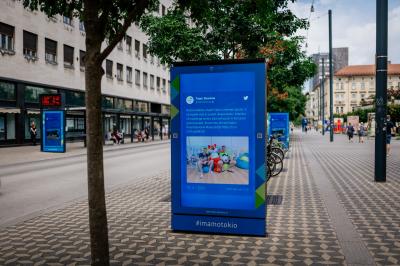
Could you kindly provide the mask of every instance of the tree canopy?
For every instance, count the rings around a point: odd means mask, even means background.
[[[173,5],[165,16],[160,16],[149,14],[143,17],[141,21],[142,28],[149,36],[149,49],[150,53],[157,55],[163,63],[170,64],[175,61],[210,60],[232,58],[266,58],[268,62],[268,110],[272,112],[277,111],[289,111],[292,119],[304,112],[306,98],[302,94],[302,86],[307,79],[313,76],[316,68],[310,59],[301,51],[302,38],[295,35],[297,31],[308,27],[308,22],[295,16],[288,7],[289,0],[244,0],[240,1],[232,0],[202,0],[192,2],[191,9],[187,9],[184,1]]]

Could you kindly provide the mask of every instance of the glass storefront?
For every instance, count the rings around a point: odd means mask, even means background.
[[[15,121],[16,121],[15,116],[17,115],[10,113],[8,113],[7,116],[7,140],[15,140],[16,136],[16,135],[15,128],[16,130]]]
[[[159,118],[154,118],[153,123],[153,128],[154,140],[160,140],[161,138],[161,124]]]
[[[116,115],[114,114],[105,114],[104,116],[103,131],[106,135],[106,133],[111,133],[116,125]]]
[[[122,115],[120,117],[120,131],[126,135],[130,135],[131,133],[131,120],[130,116],[126,116]]]
[[[0,141],[5,141],[5,118],[1,113],[0,116]]]

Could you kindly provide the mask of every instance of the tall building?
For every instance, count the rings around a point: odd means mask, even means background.
[[[325,76],[329,76],[329,53],[318,53],[311,55],[311,56],[314,62],[317,66],[317,71],[318,71],[313,78],[311,83],[312,87],[311,89],[315,87],[320,81],[322,77],[322,58],[324,59],[325,69]],[[332,50],[333,68],[334,73],[340,69],[341,69],[346,66],[348,66],[348,47],[344,47],[340,48],[333,48]]]
[[[33,120],[39,126],[39,95],[43,93],[64,93],[66,101],[66,139],[72,139],[82,137],[85,129],[85,85],[84,78],[85,32],[84,25],[78,19],[65,16],[57,16],[48,18],[43,12],[25,10],[20,0],[1,0],[0,5],[0,144],[23,144],[29,140],[29,125]],[[103,63],[104,75],[101,82],[103,98],[103,131],[106,132],[116,127],[129,136],[135,131],[149,127],[155,138],[162,137],[160,130],[168,128],[170,108],[170,92],[169,69],[160,63],[159,59],[148,54],[146,42],[148,38],[135,24],[128,29],[125,37],[117,46]],[[164,15],[168,7],[172,4],[172,0],[160,0],[159,16]]]
[[[366,104],[372,104],[376,93],[375,82],[375,65],[353,65],[349,66],[346,66],[335,73],[333,81],[333,110],[334,114],[345,114],[354,111],[356,107]],[[308,109],[307,112],[314,121],[321,120],[321,108],[322,104],[321,89],[321,84],[319,83],[310,93],[307,105]],[[392,64],[388,63],[388,81],[387,85],[388,89],[399,90],[400,88],[400,64]],[[324,82],[324,97],[325,119],[329,119],[330,114],[329,105],[330,107],[329,86],[329,75]]]

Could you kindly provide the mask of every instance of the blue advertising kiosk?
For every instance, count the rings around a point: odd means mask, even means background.
[[[286,147],[287,148],[289,148],[289,137],[290,133],[289,122],[289,114],[287,113],[268,113],[268,135],[271,136],[275,134],[279,135],[278,140],[283,143]]]
[[[258,60],[227,60],[204,62],[185,62],[175,63],[171,70],[171,127],[172,139],[171,143],[172,183],[172,230],[189,231],[265,236],[266,231],[265,180],[266,176],[264,162],[265,158],[266,110],[265,92],[266,68],[265,59]]]
[[[40,94],[41,114],[41,130],[42,134],[41,141],[41,152],[54,152],[63,153],[66,151],[65,136],[65,111],[63,107],[63,98],[61,94]]]

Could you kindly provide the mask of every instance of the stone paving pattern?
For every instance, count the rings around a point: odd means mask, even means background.
[[[371,162],[367,157],[372,155],[365,149],[346,151],[347,144],[334,144],[338,147],[327,153],[320,137],[294,135],[285,171],[279,176],[271,179],[268,185],[268,195],[282,195],[282,205],[268,205],[267,237],[255,237],[197,234],[177,233],[170,231],[170,202],[162,201],[170,195],[170,180],[169,173],[165,172],[156,176],[143,178],[129,186],[117,189],[107,194],[107,204],[112,265],[216,265],[220,264],[245,265],[347,265],[323,202],[313,179],[312,170],[306,167],[306,160],[315,159],[306,157],[302,145],[312,145],[313,152],[324,166],[344,206],[378,264],[398,264],[400,251],[399,246],[399,167],[398,163],[391,159],[389,167],[388,184],[376,184],[371,181]],[[87,203],[83,201],[75,203],[70,206],[0,230],[0,265],[90,265]],[[355,162],[359,165],[351,165],[351,173],[355,176],[348,176],[350,162]],[[330,170],[328,164],[341,166]]]
[[[398,142],[393,141],[392,153],[388,156],[387,167],[387,183],[378,183],[374,182],[374,140],[368,141],[364,144],[360,143],[355,138],[355,143],[348,143],[344,136],[335,136],[335,143],[332,145],[324,139],[307,136],[302,138],[302,145],[306,145],[310,147],[318,161],[325,171],[326,175],[334,186],[339,198],[352,222],[361,236],[367,247],[374,258],[377,265],[400,265],[400,146]]]

